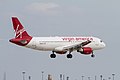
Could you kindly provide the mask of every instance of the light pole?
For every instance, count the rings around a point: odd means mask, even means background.
[[[23,80],[25,80],[25,72],[24,71],[22,72],[23,76]]]
[[[101,80],[102,80],[103,76],[101,74],[100,76]]]
[[[4,79],[2,80],[6,80],[6,72],[4,72]]]
[[[110,77],[108,77],[109,80],[112,78]]]
[[[29,80],[31,80],[31,76],[29,76]]]
[[[43,80],[44,72],[43,70],[42,73],[42,80]]]
[[[65,75],[63,75],[63,80],[65,80]]]
[[[113,80],[114,80],[114,78],[115,74],[112,74],[113,78]]]
[[[95,80],[97,80],[97,76],[95,76]]]
[[[88,77],[88,80],[90,80],[90,77]]]
[[[62,74],[60,74],[60,80],[62,80]]]
[[[69,80],[69,77],[67,77],[67,80]]]
[[[80,76],[82,77],[82,80],[83,80],[84,76]]]

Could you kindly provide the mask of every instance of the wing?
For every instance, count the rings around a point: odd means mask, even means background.
[[[84,46],[92,42],[89,40],[86,41],[81,43],[72,44],[68,45],[55,48],[55,51],[69,51],[70,54],[73,50],[78,50]]]

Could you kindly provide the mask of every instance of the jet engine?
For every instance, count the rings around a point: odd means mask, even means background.
[[[82,48],[76,52],[80,52],[82,54],[89,55],[87,54],[92,54],[93,51],[92,48],[88,47],[84,47]]]

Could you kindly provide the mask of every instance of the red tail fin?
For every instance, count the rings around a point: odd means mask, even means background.
[[[17,17],[12,17],[13,26],[15,33],[15,38],[21,38],[30,37],[27,32],[26,32],[24,28],[20,22]]]

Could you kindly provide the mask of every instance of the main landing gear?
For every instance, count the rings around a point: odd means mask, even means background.
[[[56,58],[56,53],[55,55],[53,50],[52,53],[50,56],[52,58]]]
[[[69,54],[67,54],[67,58],[72,58],[72,54],[71,53],[73,50],[73,48],[70,48],[69,50]]]
[[[56,58],[56,53],[55,55],[53,50],[51,55],[50,53],[50,57],[52,58]],[[73,57],[73,56],[70,52],[68,55],[67,53],[67,58],[69,58],[69,59]],[[94,58],[95,56],[92,51],[91,57]]]
[[[67,54],[67,58],[72,58],[72,54]]]
[[[50,57],[52,58],[56,58],[56,53],[55,55],[53,50],[51,55],[50,53]],[[68,53],[70,54],[67,54],[67,58],[72,58],[72,54]]]

